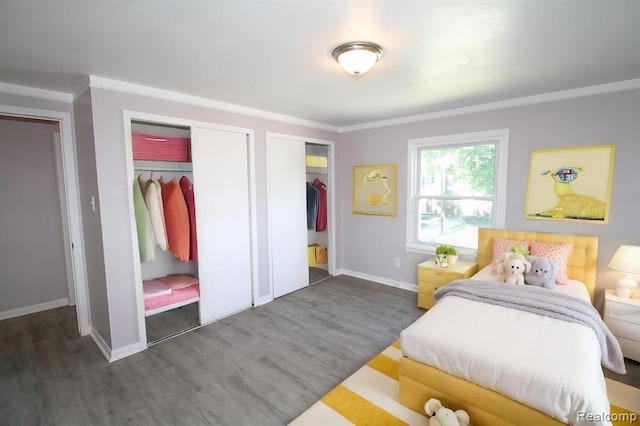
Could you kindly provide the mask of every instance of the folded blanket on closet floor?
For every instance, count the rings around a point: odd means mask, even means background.
[[[171,285],[167,283],[163,282],[159,280],[151,280],[143,282],[144,296],[145,299],[162,296],[172,295],[173,291]]]

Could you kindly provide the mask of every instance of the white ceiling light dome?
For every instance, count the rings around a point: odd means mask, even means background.
[[[333,58],[340,64],[344,71],[352,75],[356,78],[372,69],[375,64],[381,57],[383,53],[382,47],[375,43],[358,41],[343,44],[335,48],[332,53]]]

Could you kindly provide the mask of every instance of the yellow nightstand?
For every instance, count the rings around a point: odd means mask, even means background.
[[[435,265],[433,259],[418,264],[418,307],[429,309],[434,305],[433,294],[437,289],[455,280],[459,279],[468,278],[477,272],[477,263],[458,261],[454,264],[444,268]]]

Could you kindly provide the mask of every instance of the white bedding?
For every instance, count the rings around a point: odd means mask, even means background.
[[[541,316],[495,305],[486,304],[449,295],[442,299],[424,315],[401,333],[401,351],[408,357],[498,392],[539,410],[565,423],[577,423],[581,412],[596,414],[598,419],[610,411],[602,369],[600,347],[594,332],[586,326]],[[557,291],[582,293],[579,289],[570,284],[565,286],[556,286]],[[475,278],[488,279],[483,269]],[[601,425],[606,423],[580,423]],[[588,301],[588,293],[584,290]]]

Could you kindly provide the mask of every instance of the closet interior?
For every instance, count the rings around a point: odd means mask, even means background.
[[[200,290],[198,275],[198,250],[197,246],[193,173],[191,158],[191,129],[186,127],[131,121],[134,174],[133,188],[135,217],[144,300],[147,343],[152,344],[200,326],[199,304]]]
[[[307,253],[310,284],[329,278],[327,249],[329,241],[327,229],[329,225],[328,220],[327,198],[328,166],[328,146],[306,142],[305,149],[307,204]]]

